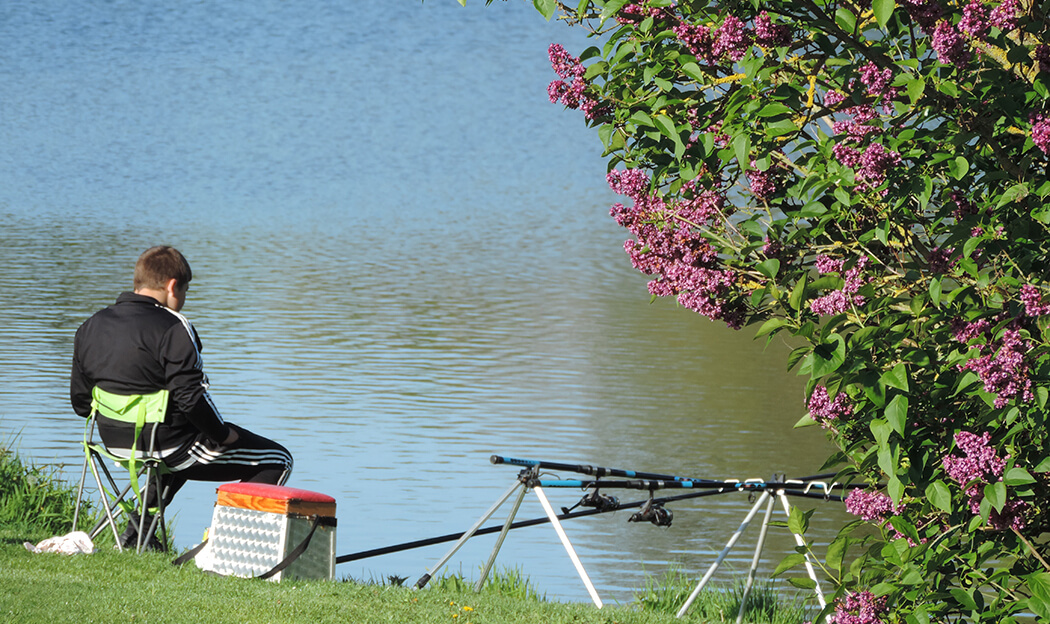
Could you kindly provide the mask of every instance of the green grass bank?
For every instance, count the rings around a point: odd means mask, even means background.
[[[123,622],[174,623],[291,623],[362,622],[508,624],[546,623],[659,624],[675,622],[701,623],[735,621],[740,590],[704,592],[682,621],[673,616],[695,581],[677,573],[651,580],[632,603],[596,609],[589,603],[562,603],[546,601],[533,590],[526,579],[511,571],[503,571],[480,593],[473,592],[471,584],[456,576],[434,579],[432,586],[418,592],[404,587],[347,581],[285,581],[281,583],[204,574],[190,563],[178,568],[171,565],[172,554],[122,554],[103,542],[95,554],[71,556],[29,553],[22,544],[69,532],[75,488],[54,478],[51,471],[26,464],[12,453],[0,447],[0,622],[81,624]],[[747,621],[777,624],[796,624],[806,620],[801,604],[767,587],[755,592]]]

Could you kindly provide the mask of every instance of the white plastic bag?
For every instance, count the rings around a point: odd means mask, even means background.
[[[75,531],[66,535],[49,538],[34,546],[31,542],[23,542],[28,551],[35,553],[55,553],[68,555],[81,554],[93,554],[95,550],[92,540],[87,534],[81,531]]]

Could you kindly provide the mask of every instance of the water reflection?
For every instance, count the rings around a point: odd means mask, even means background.
[[[517,471],[487,464],[490,453],[721,478],[812,474],[829,447],[817,431],[789,429],[802,412],[802,382],[783,370],[786,347],[762,345],[665,302],[650,303],[620,248],[624,235],[606,215],[611,202],[595,137],[576,117],[546,103],[546,46],[552,39],[583,49],[583,34],[541,21],[526,2],[462,9],[455,3],[226,3],[222,7],[145,2],[82,3],[54,1],[45,4],[14,2],[0,8],[0,32],[12,43],[0,71],[7,85],[0,165],[0,430],[5,438],[18,431],[21,451],[39,461],[76,465],[80,423],[68,408],[67,377],[73,330],[127,286],[136,254],[158,241],[177,245],[189,256],[196,277],[185,309],[205,339],[205,359],[219,407],[228,418],[283,442],[297,455],[294,484],[334,495],[339,500],[340,554],[465,529],[512,483]],[[645,571],[658,572],[675,559],[692,571],[704,569],[750,508],[743,494],[677,504],[671,529],[627,524],[624,511],[566,527],[604,596],[626,599]],[[509,537],[499,563],[519,566],[549,595],[585,601],[586,595],[552,530],[537,526]],[[209,521],[214,486],[191,484],[176,500],[178,545],[191,545]],[[439,546],[340,567],[341,575],[419,575],[446,550]],[[481,537],[450,564],[472,575],[493,543]],[[826,541],[842,511],[823,504],[813,528]],[[792,545],[787,535],[772,535],[765,571]],[[739,572],[751,559],[745,546],[728,559]],[[556,492],[555,506],[574,504],[579,492]],[[521,517],[541,514],[529,499]]]

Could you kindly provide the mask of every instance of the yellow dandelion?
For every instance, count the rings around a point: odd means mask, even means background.
[[[454,618],[458,618],[459,616],[459,614],[457,613],[455,613],[450,617]]]
[[[468,606],[464,606],[461,608],[465,611],[473,611],[474,609],[472,607]]]

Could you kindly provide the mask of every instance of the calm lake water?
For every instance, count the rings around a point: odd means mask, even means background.
[[[785,371],[786,346],[752,341],[753,327],[736,333],[662,300],[652,304],[621,248],[626,234],[607,215],[615,198],[605,185],[600,143],[579,115],[547,102],[550,41],[580,52],[585,33],[543,20],[526,1],[461,7],[453,0],[176,3],[145,0],[9,0],[0,6],[0,78],[5,86],[0,107],[0,436],[36,462],[60,465],[69,477],[79,476],[81,422],[68,407],[68,368],[73,332],[84,319],[128,288],[136,255],[151,244],[176,244],[192,261],[195,277],[185,311],[203,337],[213,395],[226,418],[279,440],[297,456],[292,484],[338,498],[339,555],[467,529],[514,481],[517,469],[488,464],[494,454],[715,478],[813,475],[831,448],[817,429],[791,430],[803,411],[803,379]],[[698,580],[750,508],[746,495],[730,494],[675,504],[672,528],[627,523],[628,511],[569,522],[565,527],[604,599],[626,601],[650,574],[676,562]],[[588,599],[552,528],[544,526],[512,532],[496,565],[519,568],[550,598]],[[446,544],[338,566],[337,574],[362,579],[422,575],[450,546]],[[194,544],[210,521],[215,485],[189,484],[174,504],[177,546]],[[492,536],[474,539],[446,568],[473,577],[494,543]],[[825,544],[845,517],[840,504],[802,501],[817,510],[812,535]],[[747,570],[758,529],[755,525],[730,557],[722,578]],[[773,529],[762,566],[768,573],[793,544],[784,529]],[[551,491],[554,506],[573,505],[580,491]],[[543,515],[530,495],[518,518]]]

